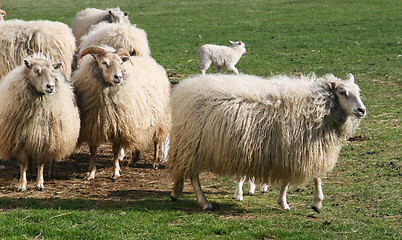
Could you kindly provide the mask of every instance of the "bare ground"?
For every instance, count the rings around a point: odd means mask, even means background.
[[[45,166],[45,188],[42,192],[35,188],[36,176],[36,160],[34,164],[34,171],[33,175],[28,177],[27,192],[16,192],[19,181],[19,174],[20,170],[18,161],[14,158],[7,160],[1,160],[0,167],[0,197],[15,199],[24,198],[46,199],[50,198],[67,199],[75,198],[97,200],[111,200],[136,199],[136,192],[145,192],[149,195],[169,195],[172,183],[164,162],[159,169],[153,169],[153,149],[151,148],[141,154],[141,159],[133,166],[128,166],[129,159],[131,156],[131,152],[127,154],[124,160],[120,162],[122,176],[116,180],[112,180],[110,176],[112,172],[112,159],[113,157],[110,146],[105,145],[98,149],[96,165],[97,169],[95,180],[83,180],[89,167],[89,152],[88,147],[82,147],[69,157],[64,160],[57,163],[56,168],[57,173],[55,177],[47,177],[48,166],[48,162]]]

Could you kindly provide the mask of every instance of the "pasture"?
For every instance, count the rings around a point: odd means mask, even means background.
[[[54,178],[45,178],[45,191],[34,190],[35,179],[29,179],[26,193],[15,192],[20,168],[15,160],[3,160],[0,169],[0,239],[298,239],[401,239],[401,174],[402,139],[401,135],[402,73],[402,19],[400,1],[354,0],[350,1],[334,0],[297,0],[293,1],[277,0],[224,1],[212,0],[127,1],[85,0],[55,1],[1,0],[1,8],[7,11],[7,19],[17,18],[26,20],[43,19],[59,21],[69,25],[77,12],[88,7],[105,8],[120,6],[122,10],[129,12],[130,21],[147,32],[152,57],[167,70],[171,82],[175,83],[198,72],[197,49],[205,43],[229,46],[229,40],[245,42],[247,51],[236,65],[238,72],[266,77],[275,74],[295,75],[314,72],[319,76],[329,73],[343,79],[352,72],[361,90],[362,99],[367,108],[368,114],[353,137],[343,147],[336,166],[323,180],[324,199],[322,212],[318,214],[310,208],[314,189],[312,182],[305,186],[292,188],[288,192],[289,211],[282,211],[276,202],[279,187],[271,187],[268,193],[245,196],[241,203],[233,199],[235,179],[204,173],[199,177],[207,197],[215,207],[215,211],[203,212],[197,203],[189,182],[185,182],[184,193],[176,203],[170,201],[172,183],[167,169],[152,170],[151,151],[134,167],[127,167],[127,158],[122,165],[122,177],[116,180],[109,179],[112,166],[111,148],[105,145],[98,153],[97,176],[92,182],[83,180],[89,165],[89,152],[85,146],[57,166],[58,175]],[[206,73],[217,71],[211,67]]]

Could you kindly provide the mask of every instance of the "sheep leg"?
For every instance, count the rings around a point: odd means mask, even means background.
[[[36,186],[39,191],[42,191],[44,188],[44,179],[43,175],[45,160],[43,157],[39,157],[37,160],[38,164],[37,181],[37,182]]]
[[[315,186],[314,201],[312,207],[313,210],[319,213],[321,212],[322,208],[322,202],[324,198],[321,183],[321,178],[319,177],[315,177],[314,180]]]
[[[228,66],[228,70],[232,70],[236,75],[239,75],[239,73],[236,67],[234,66]]]
[[[209,61],[205,62],[201,62],[198,68],[200,73],[200,74],[205,75],[206,70],[209,68],[212,63],[212,61]]]
[[[27,180],[26,176],[28,165],[29,160],[28,159],[24,154],[22,154],[19,156],[20,166],[20,181],[17,192],[18,191],[26,191]]]
[[[255,179],[256,178],[253,177],[249,178],[249,189],[248,194],[250,195],[254,195],[256,187],[255,180]]]
[[[279,198],[278,196],[277,202],[283,210],[289,210],[290,208],[286,200],[286,193],[288,189],[288,183],[284,184],[283,184],[281,188]]]
[[[125,154],[124,148],[121,148],[119,152],[119,153],[118,157],[120,161],[124,160]]]
[[[89,171],[87,173],[86,180],[90,180],[95,178],[96,169],[96,165],[95,164],[96,158],[97,146],[90,146],[90,162]]]
[[[221,73],[222,69],[223,68],[218,66],[217,69],[217,73]]]
[[[113,171],[111,175],[112,180],[113,179],[116,179],[120,177],[121,176],[120,173],[119,159],[118,157],[121,149],[120,145],[113,145],[113,151],[114,157],[113,162],[114,160],[113,167]]]
[[[153,167],[154,169],[158,169],[160,165],[159,162],[159,145],[155,140],[154,145],[154,158]]]
[[[55,177],[56,175],[55,164],[56,166],[56,160],[52,159],[51,159],[49,164],[49,168],[48,175],[50,177]]]
[[[27,173],[30,177],[31,179],[33,176],[34,171],[33,162],[33,158],[31,157],[28,158]]]
[[[238,179],[237,177],[236,181],[237,183],[235,191],[234,196],[235,199],[241,201],[243,200],[243,192],[242,187],[244,182],[246,178],[246,176],[245,176]]]
[[[196,175],[190,178],[195,194],[199,204],[203,209],[204,210],[213,210],[213,208],[210,202],[208,202],[201,188],[199,181],[199,177],[198,172]]]
[[[140,151],[138,150],[133,150],[132,154],[132,158],[130,160],[129,164],[130,166],[134,166],[136,163],[140,158]]]
[[[182,192],[184,184],[184,179],[182,178],[176,178],[174,182],[172,194],[171,192],[171,200],[176,202]]]
[[[268,184],[265,183],[261,185],[261,192],[264,193],[268,192]]]

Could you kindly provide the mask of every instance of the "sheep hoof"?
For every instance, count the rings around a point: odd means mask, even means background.
[[[209,204],[206,204],[203,208],[204,211],[209,211],[207,210],[211,211],[214,210],[211,203],[207,203]]]
[[[236,196],[235,194],[234,198],[239,201],[242,201],[243,200],[243,196]]]
[[[25,192],[26,191],[26,187],[24,186],[19,186],[17,190],[19,192]]]
[[[39,191],[43,191],[44,190],[44,186],[43,185],[39,185],[38,183],[37,188]]]
[[[85,180],[91,180],[95,178],[95,176],[93,174],[89,173],[87,173],[84,179]]]
[[[120,178],[121,175],[119,173],[115,174],[117,173],[112,173],[111,178],[111,179],[115,180],[119,178]]]
[[[170,195],[171,201],[175,202],[179,199],[175,197],[173,197],[175,196]]]
[[[311,208],[318,213],[319,213],[323,210],[322,209],[317,207],[313,205]]]
[[[154,164],[153,167],[155,169],[159,169],[159,164]]]

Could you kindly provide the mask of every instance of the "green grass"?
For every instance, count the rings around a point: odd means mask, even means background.
[[[179,74],[177,81],[187,76],[197,73],[196,51],[204,43],[228,45],[230,40],[241,40],[246,43],[247,52],[236,65],[240,72],[262,76],[274,74],[291,74],[315,72],[319,76],[330,73],[345,79],[347,73],[353,73],[362,91],[362,97],[369,113],[356,134],[365,136],[365,141],[348,142],[343,148],[336,167],[322,183],[325,197],[323,213],[317,214],[310,210],[313,188],[312,183],[304,187],[291,189],[288,198],[292,211],[280,211],[275,202],[278,192],[277,188],[271,188],[268,194],[261,196],[246,196],[244,201],[239,203],[232,199],[234,184],[231,178],[201,179],[203,186],[215,186],[221,190],[217,193],[207,192],[207,196],[218,209],[214,212],[201,212],[193,194],[184,194],[177,203],[172,203],[168,197],[146,197],[139,200],[112,202],[100,202],[83,199],[62,200],[57,198],[43,200],[30,198],[12,199],[0,195],[0,238],[9,239],[224,239],[401,239],[401,127],[402,21],[400,1],[351,0],[310,0],[288,1],[281,0],[221,1],[216,0],[194,1],[159,1],[153,0],[131,1],[100,1],[2,0],[2,8],[6,10],[9,18],[58,20],[70,25],[75,13],[87,7],[105,8],[119,6],[130,13],[130,20],[147,32],[152,55],[170,74]]]

